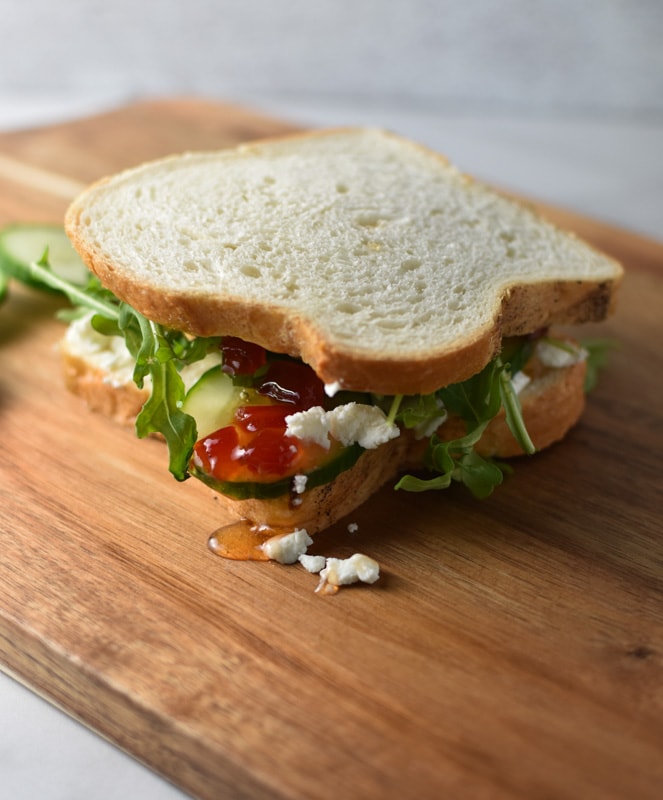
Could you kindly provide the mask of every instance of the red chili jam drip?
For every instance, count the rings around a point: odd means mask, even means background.
[[[303,444],[300,440],[286,436],[286,426],[285,417],[292,409],[275,406],[240,407],[236,413],[236,423],[221,429],[197,442],[194,448],[195,463],[207,473],[220,480],[235,481],[277,480],[293,472]]]
[[[252,560],[265,561],[270,559],[261,547],[268,539],[281,532],[280,530],[256,525],[247,520],[240,520],[220,528],[209,537],[208,544],[209,549],[216,555],[229,559],[238,560]]]
[[[286,360],[277,360],[270,363],[265,374],[258,382],[257,389],[260,394],[273,398],[276,402],[289,404],[301,410],[324,404],[325,399],[324,384],[310,367],[304,363]]]

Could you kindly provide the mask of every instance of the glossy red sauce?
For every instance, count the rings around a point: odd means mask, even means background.
[[[232,376],[239,375],[252,375],[260,368],[266,364],[267,359],[266,350],[259,345],[247,342],[235,337],[226,336],[222,338],[220,348],[223,358],[223,371]]]
[[[198,468],[220,481],[271,482],[308,470],[328,452],[321,446],[286,435],[286,416],[325,403],[324,385],[313,370],[304,363],[283,359],[268,361],[266,351],[257,345],[244,342],[234,337],[224,337],[221,346],[224,359],[224,371],[231,375],[254,376],[253,387],[271,402],[264,405],[239,406],[236,410],[233,424],[212,433],[197,442],[194,448],[194,462]]]
[[[270,363],[264,376],[260,378],[257,384],[257,389],[259,393],[270,397],[279,403],[284,403],[302,410],[323,404],[325,400],[324,385],[311,368],[302,362],[298,362],[283,360],[278,360]]]

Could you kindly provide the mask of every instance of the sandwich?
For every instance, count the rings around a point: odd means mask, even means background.
[[[73,321],[61,345],[67,385],[93,408],[135,427],[139,436],[158,435],[167,441],[170,471],[179,481],[193,476],[221,495],[233,516],[255,531],[317,533],[347,516],[389,480],[399,489],[419,492],[463,482],[478,498],[491,494],[509,468],[504,459],[531,454],[562,439],[583,414],[588,365],[587,350],[556,327],[605,319],[614,309],[623,270],[618,263],[540,218],[529,208],[460,173],[444,157],[398,136],[374,129],[340,129],[270,139],[218,152],[187,153],[144,164],[96,182],[71,203],[65,218],[65,232],[94,277],[87,289],[69,295],[88,312]]]

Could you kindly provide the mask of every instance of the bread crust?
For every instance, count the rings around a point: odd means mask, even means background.
[[[585,407],[584,383],[586,372],[586,363],[582,361],[565,368],[545,369],[526,386],[519,395],[524,421],[529,435],[537,450],[542,450],[563,439],[580,418]],[[507,425],[505,412],[503,408],[491,422],[474,449],[483,457],[508,458],[524,455],[523,451]],[[465,426],[461,419],[449,419],[439,430],[438,434],[443,441],[448,441],[465,435]]]
[[[248,499],[240,500],[227,496],[222,497],[224,506],[236,517],[249,520],[257,525],[266,525],[271,528],[305,528],[310,535],[326,529],[355,510],[387,482],[394,479],[402,467],[409,444],[407,437],[399,437],[374,450],[365,451],[353,467],[341,473],[330,483],[309,490],[300,495],[287,495],[271,500]]]
[[[66,389],[84,400],[91,411],[99,413],[123,425],[132,425],[149,395],[148,389],[140,389],[133,383],[114,384],[108,381],[108,375],[105,371],[90,364],[88,360],[70,351],[63,342],[60,346],[62,368]]]

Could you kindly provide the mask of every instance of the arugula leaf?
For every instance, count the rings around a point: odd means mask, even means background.
[[[186,389],[179,372],[183,365],[203,358],[219,339],[199,339],[190,341],[181,333],[168,330],[150,321],[126,303],[120,301],[94,278],[83,288],[55,274],[50,267],[47,249],[39,262],[29,264],[29,277],[38,284],[59,290],[65,295],[76,309],[84,308],[93,311],[92,326],[101,334],[123,336],[128,349],[136,361],[133,379],[141,389],[147,376],[151,379],[151,393],[136,420],[136,434],[140,438],[159,432],[167,442],[169,453],[169,469],[176,479],[183,480],[189,477],[188,464],[197,436],[195,419],[181,411]]]
[[[503,365],[499,375],[499,388],[501,403],[505,410],[506,421],[509,428],[525,453],[531,455],[537,450],[527,431],[522,414],[522,408],[517,394],[513,386],[511,372],[508,365]]]
[[[419,395],[406,397],[400,405],[396,419],[400,423],[407,429],[424,429],[431,424],[439,426],[446,416],[446,412],[443,401],[434,393],[427,395]]]
[[[587,339],[581,341],[581,347],[587,351],[587,369],[585,378],[584,389],[586,393],[591,392],[597,384],[600,371],[606,367],[610,351],[618,348],[618,343],[612,340],[606,339]]]
[[[437,394],[449,412],[459,416],[469,424],[473,426],[492,419],[499,411],[501,403],[499,389],[499,365],[497,359],[493,359],[482,371],[465,381],[440,389]]]
[[[400,415],[411,423],[420,424],[426,410],[432,414],[435,407],[438,416],[441,410],[434,400],[441,400],[447,410],[463,419],[466,425],[466,436],[445,443],[435,434],[430,438],[425,457],[425,466],[436,475],[427,479],[409,475],[402,477],[394,488],[410,491],[422,491],[447,488],[454,481],[462,483],[478,498],[486,498],[503,480],[504,474],[511,470],[508,466],[491,459],[483,457],[474,449],[491,420],[504,408],[507,424],[524,452],[532,454],[535,449],[524,424],[521,405],[512,383],[511,365],[497,356],[481,372],[467,380],[440,390],[435,395],[422,398],[415,402],[407,402]],[[531,344],[526,338],[510,343],[507,352],[511,361],[521,367],[531,351]]]
[[[31,262],[28,266],[28,274],[30,279],[42,285],[62,292],[74,306],[82,306],[95,312],[103,317],[110,319],[119,319],[118,300],[107,290],[97,290],[98,282],[92,282],[86,287],[82,287],[67,280],[55,274],[49,265],[48,256],[48,249],[47,247],[38,262]]]
[[[136,432],[139,439],[155,432],[161,433],[167,441],[170,458],[169,469],[176,479],[182,481],[189,477],[188,465],[197,437],[196,423],[193,417],[181,411],[186,392],[184,383],[177,369],[173,350],[162,327],[134,311],[134,315],[138,320],[142,336],[139,346],[136,370],[133,377],[138,386],[142,386],[145,375],[149,373],[152,383],[152,391],[136,420]],[[137,340],[131,343],[135,347]]]
[[[436,434],[431,437],[425,457],[425,465],[432,471],[440,474],[428,479],[420,478],[410,475],[403,476],[394,488],[417,492],[448,488],[454,480],[464,484],[476,498],[482,499],[490,495],[496,486],[501,485],[506,467],[492,460],[480,456],[473,447],[480,439],[489,421],[486,421],[461,438],[447,442],[441,441]]]
[[[536,339],[532,336],[520,336],[518,337],[509,337],[503,340],[500,356],[503,363],[510,365],[512,375],[522,370],[527,362],[533,354],[535,347]]]

